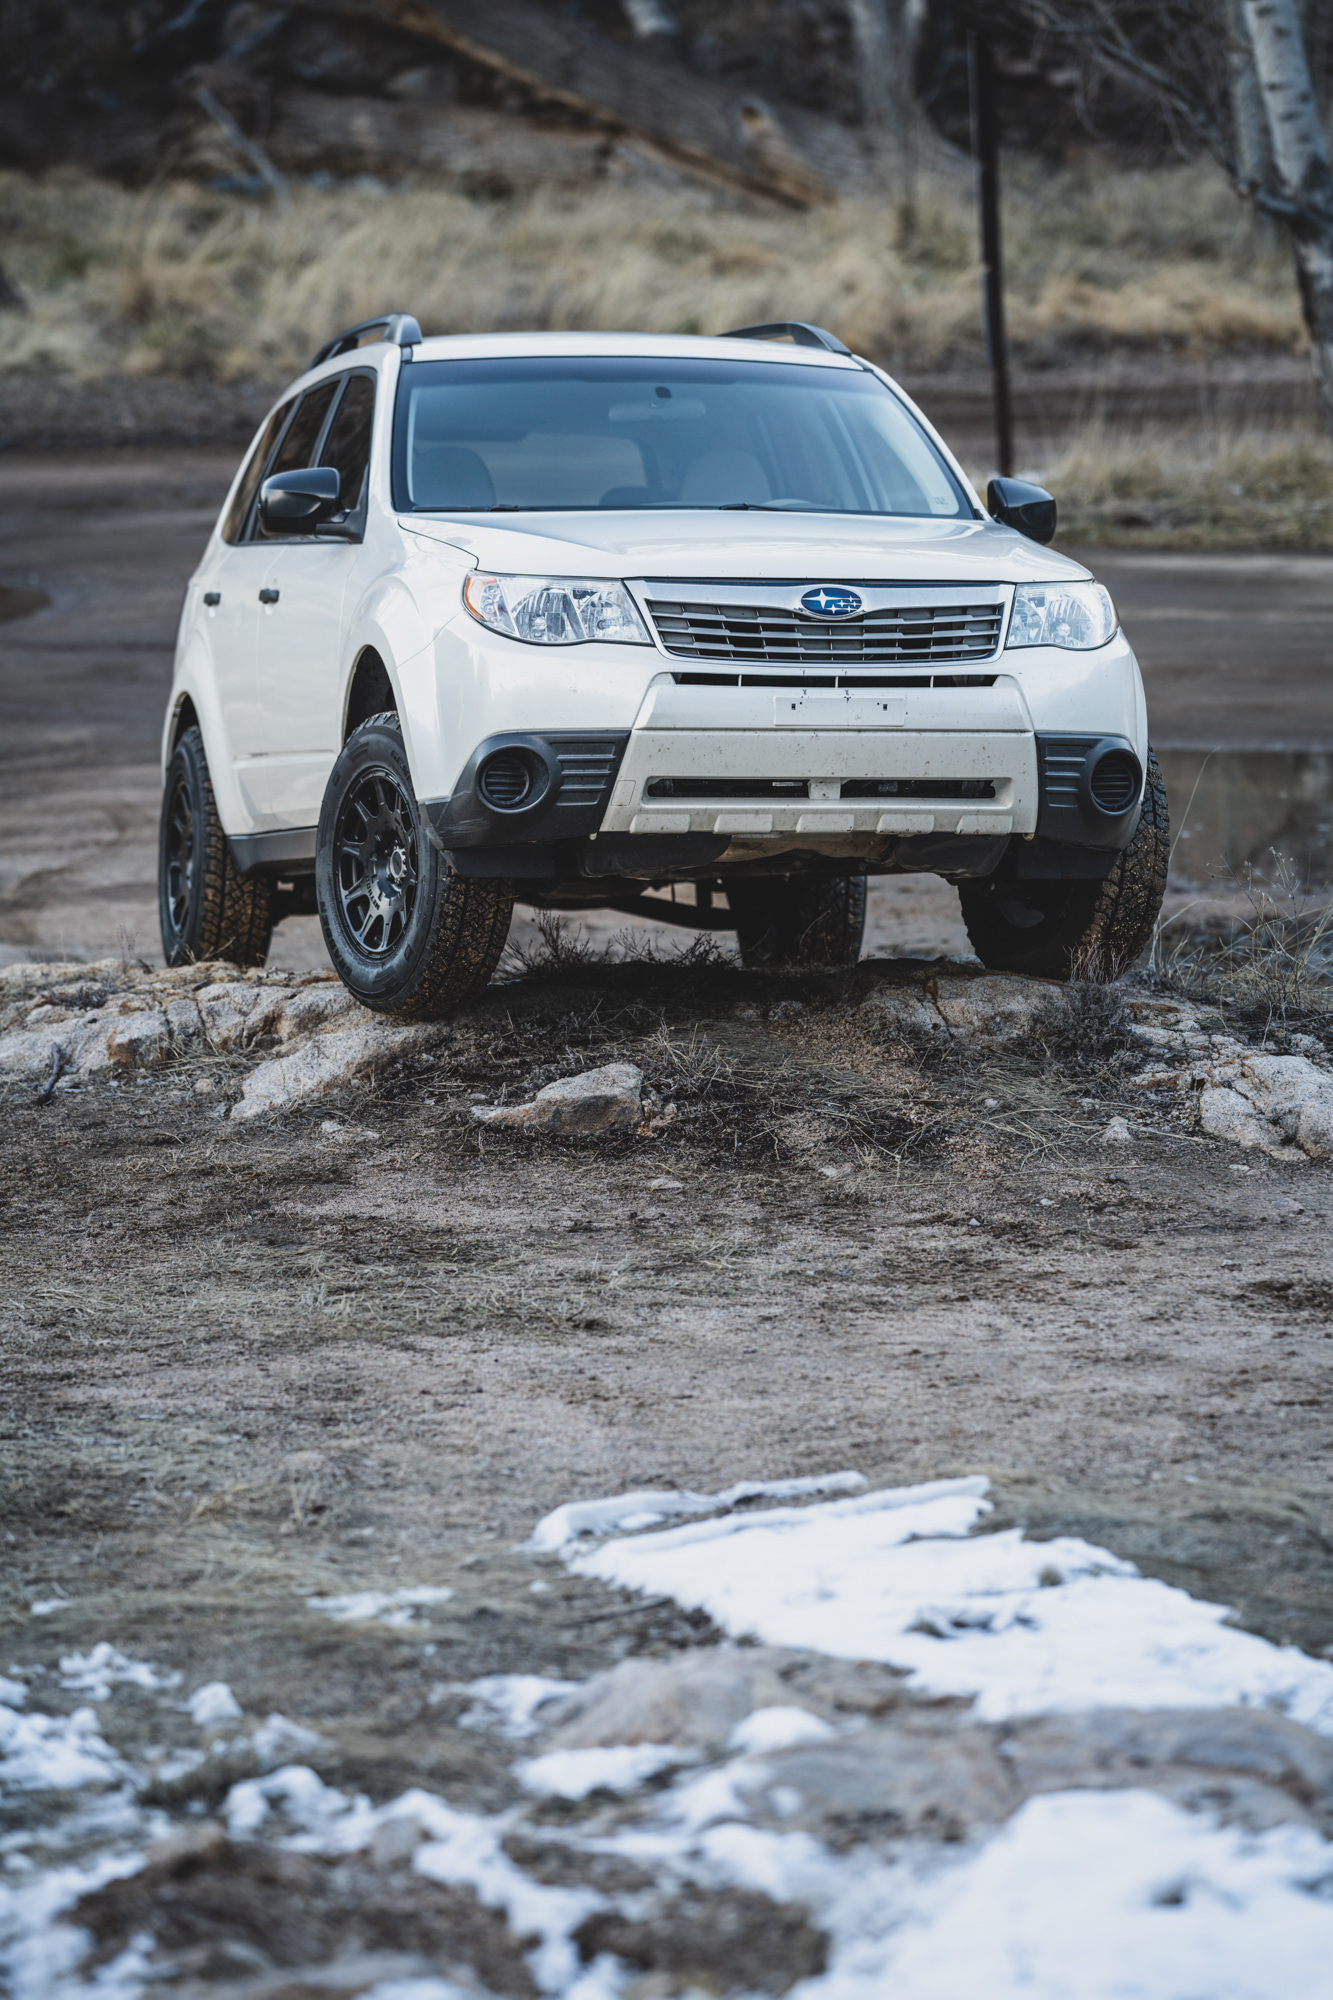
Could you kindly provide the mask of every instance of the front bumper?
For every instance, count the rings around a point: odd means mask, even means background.
[[[995,866],[1010,835],[1020,874],[1099,875],[1133,834],[1141,794],[1121,813],[1100,809],[1085,777],[1096,756],[1111,748],[1134,757],[1123,738],[1079,738],[1022,731],[980,732],[849,728],[764,731],[649,729],[580,736],[562,732],[497,735],[478,746],[450,800],[425,803],[436,840],[463,874],[547,880],[569,874],[635,873],[758,863],[785,850],[945,874]],[[539,777],[530,803],[498,808],[487,795],[485,773],[489,760],[519,751]]]
[[[1136,668],[1123,642],[1102,659],[1018,657],[1023,678],[996,659],[985,672],[935,672],[864,679],[674,670],[651,678],[628,728],[577,733],[567,727],[487,736],[472,753],[448,797],[424,802],[438,841],[462,871],[528,878],[607,873],[610,854],[659,854],[668,873],[673,855],[719,866],[764,865],[783,852],[951,873],[950,842],[965,842],[999,857],[1008,842],[1041,873],[1086,872],[1095,857],[1120,851],[1132,835],[1141,797],[1141,755],[1134,750]],[[1090,780],[1098,757],[1117,745],[1138,775],[1130,798],[1120,793],[1114,813],[1102,809]],[[503,800],[487,778],[488,762],[507,749],[524,757],[535,780],[524,798]],[[1031,697],[1051,716],[1034,727]],[[1105,730],[1070,733],[1096,716]]]

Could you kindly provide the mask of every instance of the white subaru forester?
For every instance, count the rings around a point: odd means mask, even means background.
[[[1050,975],[1127,963],[1147,944],[1164,890],[1167,824],[1138,667],[1107,594],[1078,563],[1048,550],[1056,506],[1038,487],[996,479],[984,505],[936,432],[890,378],[820,329],[790,322],[712,338],[598,334],[523,334],[425,339],[410,316],[394,314],[339,335],[280,399],[246,457],[185,597],[165,729],[160,895],[165,957],[262,963],[280,916],[317,908],[337,972],[367,1006],[417,1017],[442,1013],[492,974],[516,900],[559,911],[605,907],[734,931],[749,965],[850,964],[859,954],[868,874],[932,872],[956,883],[973,946],[987,965]]]

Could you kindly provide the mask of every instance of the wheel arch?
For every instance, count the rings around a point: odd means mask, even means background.
[[[190,728],[201,727],[199,715],[192,697],[186,692],[175,706],[168,731],[167,754],[168,760],[175,751],[182,737]]]
[[[389,711],[399,714],[399,700],[392,676],[379,650],[368,643],[361,648],[349,680],[344,706],[341,742],[344,746],[354,731],[372,716]]]

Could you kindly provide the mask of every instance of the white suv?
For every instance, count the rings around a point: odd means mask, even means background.
[[[317,908],[337,971],[367,1006],[417,1017],[441,1013],[491,975],[516,900],[561,911],[605,907],[736,932],[747,964],[849,964],[859,955],[868,874],[932,871],[956,883],[974,947],[987,965],[1052,975],[1130,961],[1147,943],[1165,885],[1166,815],[1138,668],[1106,593],[1077,562],[1049,551],[1056,505],[1039,487],[994,480],[985,507],[940,437],[892,380],[817,327],[783,323],[714,338],[530,333],[424,340],[414,319],[394,314],[338,336],[279,401],[246,457],[185,597],[165,731],[160,913],[167,962],[218,956],[259,964],[281,915]]]

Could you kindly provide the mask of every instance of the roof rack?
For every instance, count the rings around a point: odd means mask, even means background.
[[[392,313],[375,317],[345,330],[328,342],[317,352],[309,366],[313,368],[327,360],[360,347],[381,341],[392,342],[407,348],[420,343],[423,337],[418,321],[410,314]]]
[[[798,346],[818,347],[837,354],[850,355],[850,350],[835,336],[821,327],[806,322],[774,322],[728,330],[721,338],[743,338],[774,341],[787,340]]]

